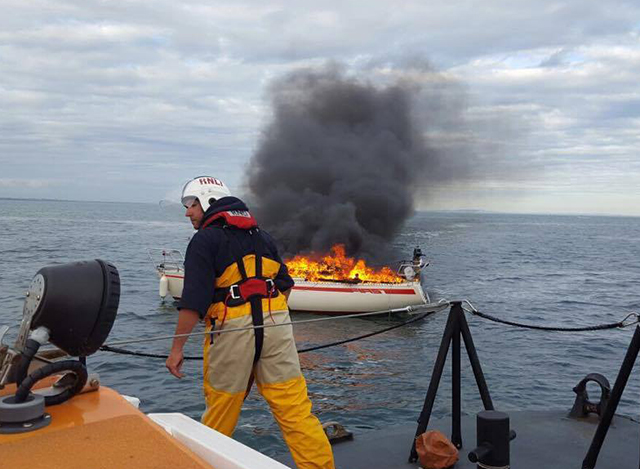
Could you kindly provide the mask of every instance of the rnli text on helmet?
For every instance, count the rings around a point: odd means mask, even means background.
[[[224,187],[224,184],[220,181],[215,178],[211,177],[208,177],[204,178],[198,178],[200,185],[206,185],[210,184],[217,185],[223,187]]]

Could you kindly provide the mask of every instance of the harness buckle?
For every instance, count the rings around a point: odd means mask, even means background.
[[[266,279],[267,291],[267,292],[271,292],[275,291],[276,288],[273,279]]]
[[[230,298],[234,300],[242,299],[241,298],[239,284],[234,284],[236,285],[232,285],[229,289]]]

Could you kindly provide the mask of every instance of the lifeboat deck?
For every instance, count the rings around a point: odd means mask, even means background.
[[[568,411],[523,411],[509,412],[511,429],[516,431],[517,436],[510,444],[510,457],[511,467],[519,469],[565,469],[581,467],[598,424],[597,416],[581,419],[568,418]],[[408,462],[410,447],[417,427],[416,423],[409,422],[388,428],[354,435],[354,440],[337,443],[333,447],[337,469],[386,469],[417,468],[420,464]],[[638,467],[640,436],[640,424],[628,417],[615,416],[605,440],[596,465],[596,469],[614,469]],[[462,427],[463,447],[460,451],[460,459],[453,469],[476,469],[476,464],[469,461],[467,455],[476,445],[476,415],[462,416]],[[451,428],[450,419],[433,420],[429,428],[439,430],[450,436]],[[281,458],[282,462],[290,467],[296,468],[289,456]]]

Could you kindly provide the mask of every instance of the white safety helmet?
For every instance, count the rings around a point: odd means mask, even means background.
[[[216,178],[208,176],[200,176],[188,181],[184,186],[182,191],[181,202],[186,208],[191,207],[195,200],[199,200],[200,204],[205,212],[214,201],[223,197],[231,196],[231,192],[223,182]]]

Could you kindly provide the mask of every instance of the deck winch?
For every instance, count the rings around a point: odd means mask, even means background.
[[[27,291],[19,333],[13,348],[1,344],[2,336],[9,330],[6,326],[0,329],[0,389],[15,382],[16,393],[0,398],[0,433],[13,433],[40,428],[48,423],[48,417],[44,412],[44,406],[59,404],[69,399],[82,390],[87,381],[88,374],[84,362],[84,357],[95,353],[108,337],[116,317],[120,295],[120,282],[118,270],[110,263],[100,260],[93,260],[41,268],[34,277]],[[62,351],[58,354],[81,358],[80,360],[66,359],[54,361],[37,356],[40,346],[50,342]],[[37,382],[54,375],[63,375],[53,387],[42,394],[30,392]]]

